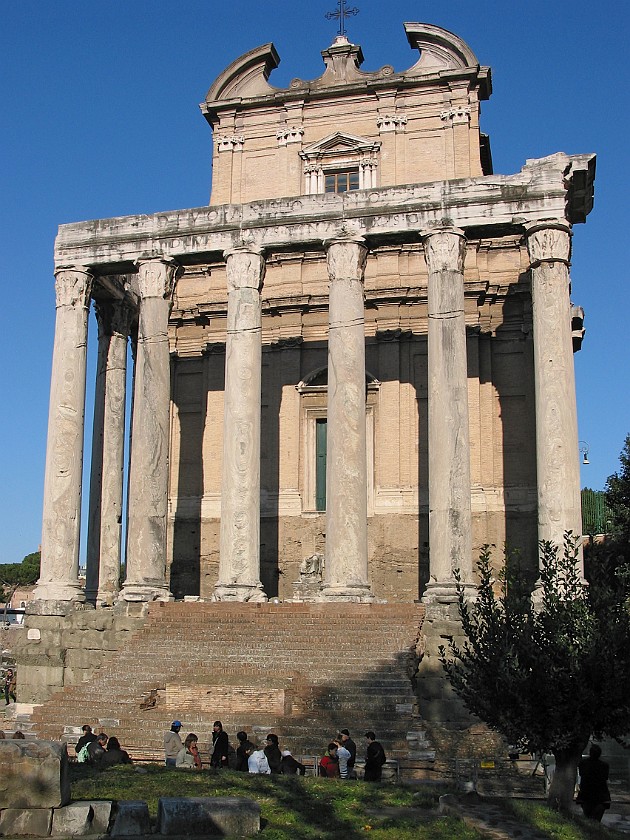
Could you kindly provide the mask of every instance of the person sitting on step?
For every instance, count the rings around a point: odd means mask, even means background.
[[[99,765],[100,769],[119,764],[133,764],[132,760],[126,750],[121,749],[119,741],[114,735],[108,739],[107,746],[104,754],[101,758]]]
[[[335,778],[339,777],[339,761],[337,755],[338,745],[334,742],[329,742],[326,755],[319,761],[319,775],[328,778]]]
[[[198,748],[198,736],[194,733],[190,733],[186,738],[183,746],[178,755],[176,762],[176,767],[200,770],[202,769],[202,764]]]

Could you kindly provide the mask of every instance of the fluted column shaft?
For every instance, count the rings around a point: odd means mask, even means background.
[[[177,270],[175,263],[163,257],[138,262],[139,319],[134,384],[129,490],[126,579],[120,597],[124,600],[166,600],[172,597],[166,581],[166,545],[169,459],[170,383],[170,358],[168,338],[168,322]]]
[[[366,396],[364,302],[363,282],[367,253],[363,240],[337,240],[327,243],[327,261],[329,281],[328,388],[327,423],[326,555],[323,594],[328,599],[351,600],[372,600],[368,579],[367,520]]]
[[[459,569],[464,584],[472,583],[471,497],[466,333],[464,299],[464,267],[466,240],[462,231],[453,228],[431,231],[423,236],[428,273],[428,349],[429,523],[430,578],[424,598],[427,602],[452,599],[455,589],[454,569]]]
[[[112,605],[118,595],[121,560],[121,542],[123,511],[123,493],[127,346],[133,314],[133,310],[127,301],[105,301],[95,305],[99,329],[98,353],[96,379],[88,528],[86,582],[86,598],[101,605]]]
[[[265,271],[265,261],[260,253],[247,247],[226,252],[228,299],[225,375],[223,464],[222,469],[219,578],[214,591],[215,600],[266,601],[260,578],[260,441],[262,348],[261,341],[261,289]]]
[[[78,580],[86,374],[87,322],[93,278],[89,270],[81,265],[59,269],[56,273],[56,316],[50,398],[44,493],[42,545],[40,578],[34,593],[34,599],[50,601],[64,601],[83,600],[84,596]]]
[[[570,285],[569,270],[571,238],[570,225],[562,219],[531,224],[525,235],[531,264],[536,410],[537,477],[538,491],[538,535],[540,540],[548,540],[562,548],[564,532],[571,530],[576,537],[582,536],[581,517],[579,451],[571,322]]]

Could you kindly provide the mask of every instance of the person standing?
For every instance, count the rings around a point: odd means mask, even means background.
[[[372,781],[377,782],[381,781],[382,775],[382,768],[386,761],[386,754],[381,744],[376,739],[376,734],[372,731],[368,731],[364,734],[367,740],[367,746],[364,777],[365,781]]]
[[[182,726],[181,721],[174,720],[169,731],[164,734],[164,742],[165,765],[175,767],[178,755],[183,746],[179,733]]]
[[[224,732],[221,721],[216,720],[213,725],[212,742],[213,750],[211,756],[210,763],[212,768],[228,768],[228,757],[229,743],[227,733]]]
[[[337,755],[338,745],[334,742],[329,742],[326,755],[319,761],[319,775],[330,778],[334,778],[339,777],[339,763]]]
[[[16,702],[16,675],[13,669],[8,668],[5,675],[4,693],[5,697],[6,705],[9,705],[11,701]]]
[[[354,778],[354,768],[356,759],[357,745],[351,737],[348,729],[342,729],[340,733],[342,745],[349,751],[351,756],[348,762],[349,775]]]
[[[589,757],[580,761],[578,768],[580,778],[579,791],[576,801],[582,808],[585,817],[600,822],[605,810],[611,807],[611,798],[607,783],[609,772],[609,765],[601,759],[602,750],[598,744],[592,744],[589,750]]]
[[[257,749],[249,756],[248,763],[248,772],[251,774],[270,774],[271,770],[263,749]]]
[[[339,774],[341,779],[349,779],[349,762],[351,758],[351,753],[344,745],[340,737],[336,740],[337,746],[337,757],[339,765]]]

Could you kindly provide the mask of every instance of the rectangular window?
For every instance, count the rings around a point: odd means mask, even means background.
[[[342,193],[347,191],[359,189],[359,173],[358,170],[343,171],[325,174],[325,193]]]
[[[327,418],[318,418],[316,421],[316,511],[326,511],[326,468],[327,446]]]

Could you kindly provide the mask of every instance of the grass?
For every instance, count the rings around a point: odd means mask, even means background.
[[[154,765],[143,767],[115,766],[101,773],[77,764],[71,767],[72,795],[74,800],[104,799],[108,800],[135,799],[147,802],[151,816],[156,818],[159,797],[226,796],[248,797],[260,803],[262,824],[261,840],[349,840],[368,837],[372,840],[483,840],[487,835],[468,826],[455,816],[441,816],[437,810],[439,795],[452,791],[446,783],[442,787],[431,785],[414,788],[391,784],[377,785],[328,779],[275,776],[257,776],[229,771],[199,773]],[[550,840],[611,840],[628,836],[582,819],[567,818],[548,808],[544,803],[517,799],[492,800],[494,805],[500,803],[506,814],[516,818],[523,828],[531,827]]]

